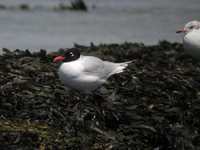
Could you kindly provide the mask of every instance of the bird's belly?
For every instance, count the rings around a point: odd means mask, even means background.
[[[186,52],[192,56],[197,58],[200,59],[200,36],[195,38],[193,37],[192,39],[192,36],[185,36],[183,40],[183,45]]]
[[[72,89],[73,89],[81,91],[90,92],[95,89],[99,87],[103,82],[97,77],[96,76],[82,75],[72,75],[66,74],[63,72],[59,72],[59,77],[62,82],[68,87]]]

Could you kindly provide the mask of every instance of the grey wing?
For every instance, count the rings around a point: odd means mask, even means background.
[[[111,72],[113,71],[110,65],[105,65],[104,61],[96,57],[90,56],[84,56],[83,60],[84,72],[88,74],[88,75],[92,75],[97,76],[102,79],[104,79],[108,78]]]

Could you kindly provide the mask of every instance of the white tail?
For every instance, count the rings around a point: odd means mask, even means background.
[[[105,61],[103,62],[107,64],[104,65],[107,66],[108,73],[107,78],[112,75],[115,74],[117,74],[123,72],[124,70],[128,65],[128,64],[132,62],[132,61],[120,63],[116,63]]]
[[[113,74],[115,74],[123,72],[124,70],[128,65],[128,64],[132,62],[133,61],[127,61],[129,62],[118,63],[114,63],[117,65],[114,71],[113,70]]]

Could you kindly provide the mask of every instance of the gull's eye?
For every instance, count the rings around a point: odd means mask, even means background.
[[[74,56],[73,52],[70,52],[69,54],[72,58]]]
[[[189,26],[189,29],[193,29],[194,27],[195,26],[191,26],[190,28]]]

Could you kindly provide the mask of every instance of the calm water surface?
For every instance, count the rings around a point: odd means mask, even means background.
[[[186,22],[193,20],[200,20],[200,13],[199,0],[122,0],[85,0],[85,1],[89,8],[89,12],[69,11],[58,11],[50,10],[52,6],[61,2],[70,3],[70,0],[17,0],[13,1],[7,0],[1,0],[0,3],[8,6],[17,5],[24,2],[27,3],[32,7],[41,5],[46,9],[40,10],[32,10],[28,11],[14,10],[0,10],[0,48],[6,47],[12,49],[28,49],[33,50],[46,49],[50,51],[56,50],[60,48],[72,47],[75,43],[89,45],[92,41],[94,44],[107,43],[140,42],[149,45],[156,44],[159,40],[163,40],[165,39],[174,42],[176,41],[181,42],[182,36],[175,33],[177,29],[182,28]]]

